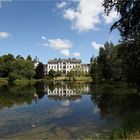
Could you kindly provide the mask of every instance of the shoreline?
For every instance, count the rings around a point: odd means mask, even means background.
[[[46,82],[44,83],[51,82],[60,82],[64,81],[65,82],[66,81],[67,82],[82,83],[91,83],[92,82],[92,78],[90,77],[77,77],[73,79],[69,79],[68,77],[59,77],[52,79],[53,78],[49,78],[37,79],[29,79],[31,80],[27,79],[17,80],[13,83],[16,85],[23,84],[35,84],[37,82]],[[0,85],[5,85],[10,84],[8,82],[8,78],[0,78]]]

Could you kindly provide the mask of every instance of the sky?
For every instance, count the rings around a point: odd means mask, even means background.
[[[36,55],[42,63],[47,63],[49,59],[60,58],[73,58],[82,59],[82,63],[89,63],[90,59],[92,55],[97,56],[100,48],[107,41],[111,41],[115,44],[117,44],[120,38],[119,32],[115,30],[112,32],[110,32],[110,28],[113,23],[119,19],[119,15],[113,10],[109,16],[105,16],[102,4],[103,0],[0,0],[0,56],[10,53],[15,56],[20,55],[26,58],[30,54],[34,58]]]

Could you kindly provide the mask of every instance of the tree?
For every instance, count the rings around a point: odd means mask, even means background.
[[[27,60],[23,60],[25,59],[23,57],[19,55],[15,58],[14,57],[12,54],[7,54],[9,55],[4,55],[1,57],[0,58],[0,76],[7,77],[8,77],[9,82],[13,82],[17,79],[29,79],[33,78],[34,74],[35,76],[34,66],[33,62],[29,58],[29,56]]]
[[[102,80],[103,79],[102,76],[100,67],[98,63],[97,64],[97,60],[95,57],[94,60],[92,60],[90,72],[91,77],[92,77],[94,83],[95,83]]]
[[[129,41],[133,41],[134,39],[139,40],[140,36],[140,17],[140,4],[139,0],[104,0],[103,4],[105,11],[105,12],[108,16],[112,10],[116,10],[120,16],[120,19],[113,24],[111,28],[111,30],[117,28],[120,32],[123,40]]]
[[[140,85],[140,46],[139,48],[140,43],[133,42],[135,43],[131,43],[127,44],[127,48],[125,44],[126,43],[121,44],[121,46],[119,50],[119,56],[121,57],[123,66],[123,70],[127,81],[130,86],[130,84],[136,86],[139,91]]]
[[[16,75],[16,78],[19,79],[29,79],[33,78],[34,74],[35,76],[34,66],[32,62],[27,60],[28,61],[26,61],[22,59],[16,59],[13,64],[13,68],[14,67],[12,71],[11,70],[12,75]]]
[[[26,60],[31,61],[32,61],[32,58],[29,54],[26,59]]]
[[[101,47],[99,51],[99,55],[97,59],[97,61],[101,71],[102,78],[106,80],[110,80],[112,76],[111,60],[111,56],[113,44],[110,42],[111,43],[107,42],[104,44],[104,47]]]
[[[113,47],[112,46],[112,50],[110,58],[112,73],[112,79],[115,81],[119,81],[124,80],[123,68],[121,67],[123,66],[122,59],[117,55],[119,54],[119,50],[121,46],[119,43],[118,45],[117,45]]]
[[[69,80],[75,80],[75,73],[76,75],[75,71],[72,70],[67,73],[67,78],[68,76]]]
[[[78,77],[79,76],[85,76],[85,74],[82,66],[78,65],[79,66],[74,67],[72,70],[74,74],[74,75]]]
[[[122,80],[123,76],[122,71],[122,61],[120,57],[118,56],[118,52],[120,48],[120,45],[116,45],[116,46],[111,42],[106,42],[104,45],[104,47],[101,47],[99,51],[99,55],[98,57],[93,59],[91,63],[91,75],[94,82],[100,81],[103,80],[107,80],[105,81],[111,80],[118,81]]]
[[[15,72],[10,72],[8,78],[8,82],[11,84],[15,83],[16,79],[20,78],[19,77],[18,74],[14,71]]]
[[[17,55],[16,58],[16,59],[20,59],[24,60],[24,59],[21,55]]]
[[[120,50],[119,54],[123,62],[122,62],[124,65],[125,77],[126,76],[128,82],[133,84],[137,86],[137,90],[138,89],[140,88],[140,17],[140,4],[139,0],[104,0],[103,7],[104,5],[105,13],[108,15],[114,8],[120,15],[120,19],[112,25],[111,30],[114,29],[118,29],[120,32],[122,40],[122,47]]]
[[[13,63],[15,58],[14,57],[12,54],[7,54],[9,55],[4,55],[1,57],[1,61],[0,66],[1,64],[0,69],[2,70],[0,70],[3,74],[4,77],[7,77],[9,75],[10,71],[14,70],[13,69]]]
[[[55,71],[51,69],[48,74],[50,78],[54,79],[56,76],[56,71]]]
[[[25,64],[26,78],[28,79],[32,79],[36,73],[35,74],[34,66],[33,62],[29,60],[27,60],[26,59]]]
[[[44,64],[40,62],[39,61],[38,67],[37,65],[35,72],[36,70],[36,73],[35,78],[38,79],[42,79],[44,76],[45,71],[44,70]]]

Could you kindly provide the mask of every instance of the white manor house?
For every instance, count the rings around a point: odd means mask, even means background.
[[[60,59],[55,58],[55,59],[50,60],[49,59],[48,64],[45,65],[45,74],[48,74],[50,70],[53,70],[58,72],[59,71],[65,74],[67,74],[69,71],[78,69],[79,70],[83,71],[84,73],[88,73],[90,69],[90,64],[82,64],[81,61],[82,63],[81,59],[70,58],[68,59],[64,59],[58,58]]]

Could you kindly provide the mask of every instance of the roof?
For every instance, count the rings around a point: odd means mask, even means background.
[[[56,59],[49,60],[48,63],[53,63],[66,62],[77,63],[81,63],[81,59],[76,59],[74,58],[70,59],[72,58],[67,59],[63,59],[59,58],[60,59],[54,58]]]

